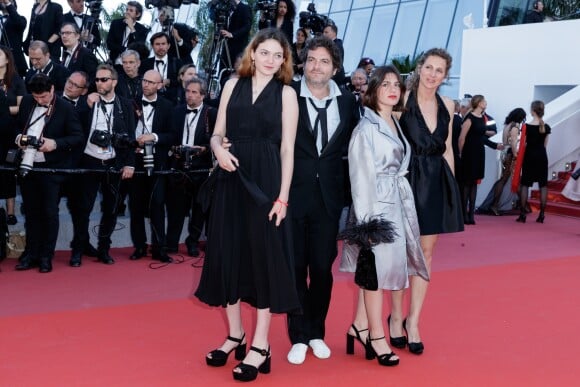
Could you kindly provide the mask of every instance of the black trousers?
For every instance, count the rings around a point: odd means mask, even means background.
[[[325,339],[325,321],[330,303],[333,281],[332,266],[337,254],[337,239],[339,216],[333,217],[329,215],[323,202],[321,190],[317,187],[305,216],[292,218],[294,242],[296,286],[303,311],[303,315],[293,314],[287,315],[289,336],[292,344],[302,343],[306,344],[313,339]]]
[[[53,257],[58,235],[59,225],[59,206],[61,185],[65,180],[64,176],[45,173],[37,173],[33,170],[25,177],[20,180],[22,198],[26,209],[25,214],[26,236],[26,251],[31,257],[34,260],[45,258],[51,259]]]
[[[102,215],[99,226],[98,233],[98,251],[108,251],[111,245],[111,241],[110,237],[116,225],[117,217],[116,211],[118,198],[118,193],[121,177],[119,173],[108,173],[106,172],[114,166],[115,160],[113,159],[105,162],[85,154],[81,159],[80,168],[101,171],[101,173],[87,173],[80,176],[78,189],[75,194],[78,205],[74,211],[71,210],[72,215],[77,217],[76,221],[73,221],[74,235],[72,246],[74,250],[82,250],[89,242],[89,218],[94,205],[95,200],[100,186],[103,197],[102,204]]]
[[[166,177],[163,175],[146,176],[145,174],[136,174],[128,181],[129,193],[130,227],[132,242],[135,248],[145,248],[147,240],[145,226],[145,218],[149,217],[151,226],[151,246],[154,253],[160,253],[165,246],[166,242],[165,229],[165,205]],[[144,171],[142,163],[142,158],[139,154],[136,159],[136,171]]]
[[[170,175],[168,178],[168,187],[166,197],[168,221],[167,228],[167,247],[174,249],[178,246],[185,218],[189,212],[188,231],[188,236],[185,243],[189,246],[197,244],[206,220],[206,214],[204,214],[200,205],[197,201],[197,197],[200,187],[207,178],[205,174],[184,173],[180,175]]]

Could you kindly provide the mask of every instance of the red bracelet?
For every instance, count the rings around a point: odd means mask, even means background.
[[[288,207],[288,203],[286,202],[284,202],[278,198],[274,203],[279,203],[284,206],[287,207]]]

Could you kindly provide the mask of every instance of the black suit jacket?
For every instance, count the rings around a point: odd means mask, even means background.
[[[252,13],[250,7],[246,4],[240,2],[236,7],[231,16],[227,30],[234,36],[227,40],[232,65],[234,64],[237,56],[242,53],[248,43],[250,30],[252,23]],[[222,52],[222,61],[225,60],[226,51],[225,48]]]
[[[69,70],[59,63],[58,63],[53,60],[51,60],[49,64],[44,68],[42,72],[50,77],[54,84],[55,91],[62,93],[67,79],[70,74]],[[28,70],[25,76],[25,80],[26,86],[30,80],[37,72],[37,70],[33,68]]]
[[[344,205],[345,170],[342,158],[346,155],[351,134],[358,121],[358,115],[355,98],[349,91],[343,91],[342,95],[337,97],[340,117],[340,124],[320,156],[316,147],[314,135],[310,128],[312,127],[308,114],[307,102],[306,98],[300,96],[300,82],[294,82],[293,86],[298,94],[299,117],[294,154],[294,170],[289,199],[292,204],[292,216],[297,217],[304,216],[312,199],[314,191],[319,184],[327,213],[332,217],[338,219]]]
[[[29,45],[32,40],[41,40],[47,43],[49,48],[52,60],[58,60],[60,53],[60,39],[58,39],[53,43],[49,43],[48,40],[52,34],[57,34],[58,35],[63,22],[63,10],[61,5],[57,3],[52,3],[51,0],[48,0],[45,12],[37,17],[34,13],[35,6],[34,5],[31,11],[30,24],[28,31],[27,37],[23,44],[24,51],[28,52]],[[34,30],[37,34],[32,35]]]
[[[4,30],[0,44],[11,48],[18,74],[22,77],[27,73],[28,67],[23,51],[22,46],[23,34],[27,24],[26,18],[18,14],[15,6],[12,4],[6,8],[8,12],[8,17],[4,25]]]
[[[142,77],[139,73],[134,79],[130,79],[126,74],[122,68],[117,68],[118,74],[118,78],[117,85],[115,89],[115,93],[125,98],[135,102],[137,104],[141,100],[142,96]]]
[[[179,69],[182,65],[182,62],[176,58],[168,56],[168,62],[167,75],[166,79],[170,79],[170,83],[168,87],[159,90],[158,94],[168,99],[175,105],[177,101],[177,93],[178,89],[181,85],[178,80],[178,73]],[[156,57],[151,57],[143,61],[139,69],[142,76],[146,71],[151,70],[158,70],[155,66]]]
[[[92,23],[91,33],[94,37],[92,42],[88,44],[88,48],[91,49],[94,47],[97,47],[101,45],[101,38],[99,29],[99,25],[97,24],[92,16],[87,14],[83,14],[82,22],[80,30],[88,29],[90,24]],[[71,10],[69,12],[63,15],[63,23],[68,22],[77,24]]]
[[[152,132],[156,134],[158,138],[158,141],[155,146],[154,163],[155,170],[162,170],[167,168],[168,153],[172,145],[175,145],[177,141],[177,133],[173,124],[173,104],[168,100],[158,95],[152,123]],[[139,107],[142,113],[142,106],[140,103]]]
[[[217,116],[217,110],[214,108],[204,103],[200,112],[194,135],[194,144],[200,146],[206,147],[207,152],[194,159],[192,162],[192,168],[210,168],[212,164],[210,146],[210,139],[214,129]],[[175,108],[173,114],[175,118],[174,120],[175,130],[177,137],[176,144],[182,144],[187,110],[187,105],[183,104]]]
[[[83,138],[82,145],[86,144],[87,140],[86,135],[90,132],[89,121],[89,117],[91,110],[88,106],[87,101],[87,95],[81,95],[77,100],[75,105],[73,105],[68,101],[64,98],[64,94],[59,94],[63,99],[66,103],[71,104],[78,115],[82,131]],[[77,148],[73,149],[72,153],[73,165],[75,166],[79,165],[80,161],[82,155],[84,150],[84,146],[80,146]]]
[[[43,166],[50,168],[69,168],[74,167],[72,154],[75,149],[81,146],[83,138],[80,120],[72,105],[57,96],[54,102],[54,110],[46,122],[42,136],[56,141],[57,147],[55,151],[43,153],[47,162]],[[20,105],[18,120],[22,133],[26,133],[26,129],[33,111],[37,104],[32,95],[25,95]]]
[[[113,134],[127,134],[131,140],[135,140],[135,129],[136,127],[133,103],[127,99],[124,98],[117,95],[115,98],[113,116],[114,117],[112,131]],[[115,147],[115,151],[116,155],[115,160],[115,167],[119,169],[125,166],[134,166],[135,162],[135,154],[133,149]],[[86,125],[85,138],[88,142],[90,130],[95,109],[100,109],[99,104],[94,104],[89,113]]]
[[[110,51],[110,61],[114,63],[119,55],[126,50],[128,45],[134,42],[140,42],[145,43],[147,36],[149,30],[144,26],[136,21],[135,26],[135,32],[130,34],[126,42],[123,42],[123,38],[126,26],[123,19],[114,19],[111,23],[107,39],[107,46]]]
[[[92,86],[96,72],[98,64],[98,60],[94,54],[88,49],[79,44],[74,51],[67,67],[66,67],[69,72],[72,73],[76,71],[82,71],[86,73],[89,78],[87,83]],[[64,65],[64,61],[62,64]]]

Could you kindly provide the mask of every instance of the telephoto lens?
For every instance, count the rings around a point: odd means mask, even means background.
[[[144,149],[143,162],[145,170],[146,170],[147,176],[151,176],[154,166],[154,142],[145,142],[143,148]]]

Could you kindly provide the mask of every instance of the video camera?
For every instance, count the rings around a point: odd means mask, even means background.
[[[257,11],[261,11],[263,16],[267,20],[273,21],[277,11],[278,5],[276,0],[257,0],[255,6],[255,10]]]
[[[299,27],[309,29],[314,33],[318,35],[322,33],[325,27],[329,24],[330,20],[327,16],[318,14],[316,11],[314,1],[308,4],[307,11],[300,12],[299,17]]]
[[[209,7],[209,18],[219,27],[215,29],[217,30],[227,28],[228,20],[236,5],[233,0],[211,0]]]
[[[91,14],[92,18],[98,19],[103,8],[102,7],[103,0],[91,0],[89,1],[85,1],[87,8]]]
[[[174,8],[178,8],[182,5],[199,4],[199,0],[145,0],[145,7],[149,9],[154,7],[159,8],[167,7],[168,6]]]
[[[193,147],[185,145],[180,145],[178,146],[173,146],[171,149],[176,158],[182,162],[183,170],[190,170],[192,165],[193,158],[198,157],[205,152],[199,147]]]

